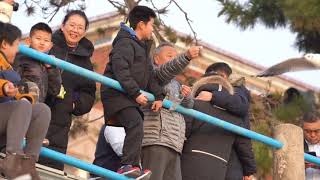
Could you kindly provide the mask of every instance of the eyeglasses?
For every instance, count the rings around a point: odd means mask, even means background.
[[[77,31],[80,32],[84,32],[85,31],[85,27],[82,25],[78,25],[74,23],[66,23],[66,25],[72,29]]]
[[[319,134],[320,134],[320,129],[314,129],[316,130],[308,129],[303,129],[304,132],[308,134],[314,133]]]

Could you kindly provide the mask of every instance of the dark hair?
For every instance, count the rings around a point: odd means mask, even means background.
[[[82,17],[85,21],[85,27],[86,31],[89,25],[89,21],[86,15],[83,11],[79,10],[72,10],[68,12],[64,18],[62,24],[65,25],[67,21],[68,21],[70,17],[74,15],[78,15]]]
[[[210,64],[212,65],[208,66],[205,72],[205,74],[217,73],[215,72],[220,71],[221,71],[225,73],[228,77],[229,76],[232,74],[232,70],[230,66],[228,64],[221,62],[217,62],[219,63]]]
[[[4,41],[12,45],[15,40],[20,39],[22,35],[21,30],[17,27],[9,23],[6,23],[0,22],[0,44]]]
[[[310,112],[306,112],[303,116],[302,120],[304,121],[302,122],[310,123],[314,123],[318,121],[320,121],[320,113],[316,111],[308,111]]]
[[[156,16],[155,12],[150,8],[146,6],[135,6],[130,12],[128,16],[129,24],[130,22],[130,27],[131,27],[135,30],[137,26],[137,24],[141,21],[143,21],[145,24],[149,22],[150,20],[150,18],[155,18]]]
[[[38,23],[32,26],[30,32],[30,36],[32,36],[35,31],[42,31],[46,32],[50,34],[52,34],[52,29],[45,23],[39,22],[41,23]]]

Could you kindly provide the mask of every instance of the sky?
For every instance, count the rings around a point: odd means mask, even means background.
[[[282,61],[288,58],[302,56],[304,52],[300,52],[294,47],[295,35],[285,28],[279,29],[267,29],[262,25],[258,24],[253,29],[242,31],[234,25],[225,23],[224,17],[216,17],[221,8],[219,4],[216,0],[208,0],[194,1],[188,0],[178,0],[182,8],[187,12],[189,17],[193,21],[192,25],[197,33],[200,40],[230,52],[257,64],[267,67]],[[25,34],[29,31],[32,25],[38,22],[48,22],[48,19],[43,19],[40,10],[33,16],[27,16],[25,12],[26,7],[21,6],[19,11],[13,14],[12,23],[18,26]],[[184,18],[184,14],[171,4],[168,14],[161,17],[165,22],[166,24],[179,31],[189,34],[191,33]],[[87,7],[85,11],[88,17],[92,17],[116,10],[105,0],[86,0]],[[320,88],[320,84],[319,71],[310,71],[306,72],[287,73],[288,76]],[[50,24],[52,26],[60,25],[65,12],[62,9],[55,17]],[[163,6],[169,1],[163,0],[159,0],[154,2],[157,5]],[[24,0],[17,0],[17,2],[21,2]]]

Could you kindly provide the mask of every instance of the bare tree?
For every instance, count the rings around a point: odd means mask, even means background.
[[[156,36],[159,41],[165,41],[165,38],[159,32],[159,30],[164,30],[166,36],[168,40],[174,43],[178,39],[176,32],[171,29],[168,25],[167,26],[161,17],[168,12],[170,7],[177,7],[181,13],[184,17],[186,22],[187,22],[188,26],[192,33],[192,38],[190,37],[185,38],[181,38],[181,40],[188,44],[194,43],[196,44],[198,43],[197,34],[194,29],[192,25],[192,21],[188,14],[179,3],[175,0],[169,0],[165,6],[161,7],[155,4],[154,0],[106,0],[106,2],[113,6],[120,14],[126,16],[130,10],[141,3],[145,3],[154,9],[158,16],[156,20],[155,27],[156,30],[155,33]],[[48,0],[50,1],[42,0],[24,0],[23,4],[27,7],[26,10],[27,15],[33,15],[37,10],[41,11],[44,18],[51,22],[52,20],[59,11],[63,11],[67,12],[72,9],[77,9],[86,10],[86,4],[85,0]],[[190,38],[192,39],[190,42]]]

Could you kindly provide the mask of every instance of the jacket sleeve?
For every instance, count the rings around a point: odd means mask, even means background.
[[[4,92],[4,85],[9,82],[9,81],[2,79],[0,79],[0,97],[2,97],[6,96]]]
[[[155,100],[163,100],[165,96],[164,95],[164,91],[162,87],[161,88],[159,80],[160,79],[156,78],[155,72],[153,68],[151,60],[149,58],[148,65],[149,76],[148,85],[148,90],[155,96]]]
[[[243,86],[239,87],[235,87],[235,91],[234,95],[230,95],[227,91],[213,91],[213,97],[211,101],[211,103],[220,107],[224,108],[229,112],[233,114],[241,117],[245,117],[248,113],[249,106],[250,102],[250,94],[248,90]]]
[[[117,42],[114,47],[111,53],[110,61],[112,64],[112,70],[117,81],[119,81],[119,82],[122,87],[128,94],[131,98],[135,100],[141,93],[140,94],[140,89],[138,85],[131,75],[130,68],[129,70],[129,65],[133,63],[134,57],[134,50],[133,48],[126,39],[122,39]]]
[[[41,73],[39,72],[35,72],[38,70],[35,70],[34,65],[34,63],[37,63],[26,57],[21,55],[20,55],[16,57],[14,65],[14,68],[16,71],[21,77],[21,81],[24,82],[30,81],[36,83],[38,87],[42,87],[41,86],[40,78],[37,76]]]
[[[234,142],[234,146],[233,146],[236,152],[242,166],[243,170],[243,175],[246,176],[253,175],[257,171],[256,167],[256,163],[252,146],[251,140],[242,136],[237,136]]]
[[[54,67],[52,67],[47,69],[48,75],[48,95],[55,96],[57,96],[59,94],[62,82],[60,70]]]
[[[160,84],[162,84],[164,85],[170,82],[170,80],[174,78],[174,77],[182,72],[186,67],[189,63],[191,61],[187,59],[183,53],[176,58],[156,68],[155,67],[155,71],[156,77],[160,80]]]
[[[28,100],[32,105],[33,103],[34,105],[35,101],[34,97],[30,94],[22,94],[18,92],[15,97],[16,100],[20,100],[24,98]]]
[[[79,116],[89,112],[94,104],[95,100],[96,85],[94,81],[93,80],[85,79],[83,83],[81,83],[80,87],[78,87],[76,91],[72,93],[73,102],[75,103],[75,107],[72,113],[77,116]],[[89,65],[88,71],[89,70],[93,71],[93,67],[89,58],[88,60],[90,62]]]

